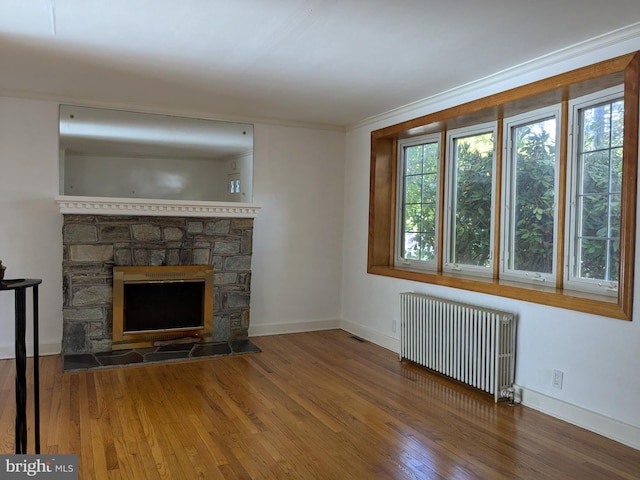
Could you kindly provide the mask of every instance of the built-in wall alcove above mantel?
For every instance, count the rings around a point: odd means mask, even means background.
[[[59,153],[60,195],[145,199],[154,198],[171,200],[227,202],[240,203],[253,201],[253,125],[242,123],[74,105],[61,105],[59,114]]]

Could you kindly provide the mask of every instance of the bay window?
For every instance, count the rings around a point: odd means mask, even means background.
[[[631,319],[635,256],[635,233],[640,95],[640,53],[636,52],[371,132],[372,143],[368,265],[369,273],[491,294],[622,319]]]

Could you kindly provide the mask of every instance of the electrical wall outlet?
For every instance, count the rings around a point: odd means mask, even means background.
[[[553,370],[552,383],[553,388],[562,389],[563,381],[563,372],[559,370]]]
[[[397,329],[397,322],[394,318],[394,320],[392,320],[392,332],[395,333],[396,333]]]

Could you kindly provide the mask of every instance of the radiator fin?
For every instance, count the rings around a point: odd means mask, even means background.
[[[400,294],[401,300],[401,340],[400,357],[492,394],[497,402],[505,390],[512,388],[515,380],[515,347],[516,343],[515,314],[447,300],[422,294],[405,292]]]

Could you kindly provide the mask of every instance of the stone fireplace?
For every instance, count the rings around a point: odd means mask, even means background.
[[[191,209],[180,205],[156,209],[150,214],[135,214],[143,208],[135,202],[132,214],[121,214],[122,207],[108,203],[97,206],[88,202],[68,202],[58,199],[64,216],[63,229],[63,354],[93,353],[111,351],[113,347],[113,270],[115,266],[178,266],[209,265],[213,266],[213,311],[211,341],[221,342],[248,338],[253,230],[253,211],[248,214],[240,207],[224,208],[221,216],[202,216],[201,208]],[[241,216],[232,216],[239,211]],[[105,211],[109,214],[96,214]]]

